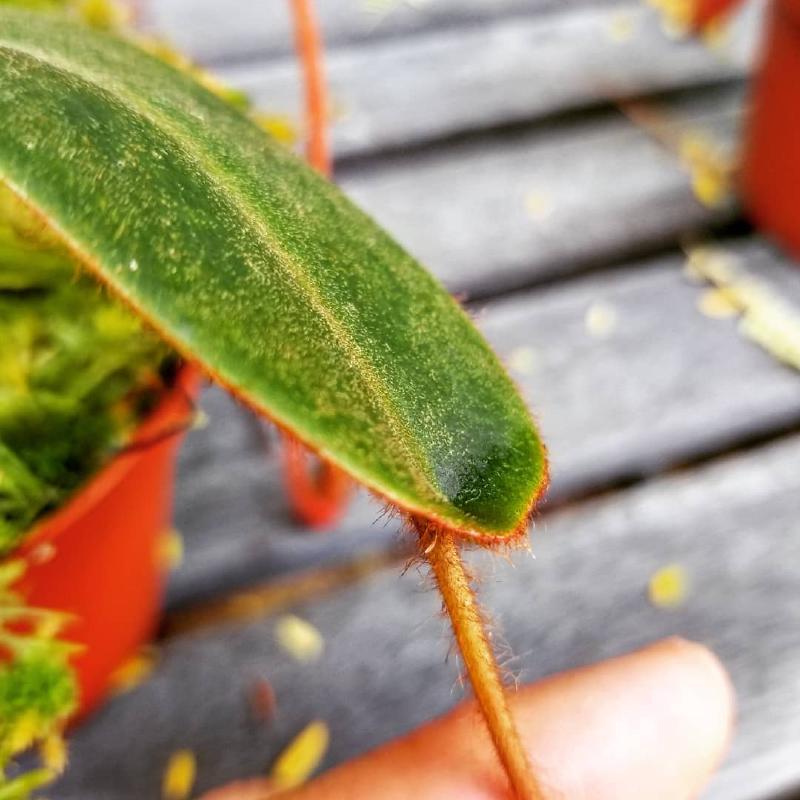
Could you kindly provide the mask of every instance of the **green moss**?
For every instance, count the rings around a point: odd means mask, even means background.
[[[53,650],[62,647],[59,642],[32,640],[21,655],[0,669],[0,761],[16,754],[16,745],[24,740],[26,745],[49,734],[52,720],[64,718],[74,707],[75,697],[74,677],[64,658],[54,657]]]
[[[134,426],[157,399],[170,361],[168,348],[132,314],[110,298],[90,279],[79,276],[67,256],[8,190],[0,191],[0,326],[0,554],[8,552],[39,517],[59,505],[124,444]]]
[[[21,596],[12,588],[25,569],[24,561],[11,560],[0,563],[0,800],[26,800],[34,790],[48,783],[63,769],[66,758],[61,733],[66,720],[75,708],[77,693],[75,677],[69,663],[69,656],[74,647],[56,638],[71,620],[67,614],[26,606]],[[39,745],[42,767],[15,774],[14,758],[34,745]]]

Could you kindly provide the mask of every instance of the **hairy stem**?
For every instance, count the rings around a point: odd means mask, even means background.
[[[480,610],[453,533],[427,522],[415,521],[424,553],[430,565],[443,599],[463,659],[474,691],[499,757],[518,800],[543,800],[543,795],[535,779],[519,735],[511,715],[495,658],[488,640]]]

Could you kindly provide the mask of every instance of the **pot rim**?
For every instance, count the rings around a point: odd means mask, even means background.
[[[25,534],[22,542],[5,557],[25,557],[43,544],[52,542],[74,525],[76,521],[124,480],[137,463],[149,453],[149,445],[138,448],[133,447],[119,453],[89,479],[63,505],[40,520]],[[143,444],[154,438],[153,447],[163,441],[158,435],[164,433],[166,427],[194,412],[194,399],[199,384],[201,372],[193,363],[183,362],[178,369],[174,382],[155,408],[142,420],[131,438],[131,444]]]

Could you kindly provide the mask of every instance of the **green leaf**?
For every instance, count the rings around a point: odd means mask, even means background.
[[[0,7],[0,176],[47,219],[76,257],[153,324],[183,354],[199,361],[224,385],[377,493],[411,512],[443,522],[467,535],[490,538],[510,535],[521,528],[545,480],[545,454],[525,406],[498,361],[464,313],[434,279],[367,216],[249,120],[183,74],[124,41],[51,16]]]

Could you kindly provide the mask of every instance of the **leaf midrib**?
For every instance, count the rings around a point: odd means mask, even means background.
[[[100,93],[109,95],[108,85],[114,86],[112,96],[116,99],[123,99],[130,110],[143,118],[178,144],[190,158],[207,169],[215,177],[230,203],[252,227],[279,264],[306,296],[311,306],[328,327],[343,352],[358,362],[367,387],[374,391],[390,425],[398,435],[397,439],[420,474],[427,477],[426,488],[433,491],[438,500],[454,508],[449,500],[430,477],[432,470],[408,422],[394,401],[376,366],[371,362],[346,326],[332,314],[325,304],[324,297],[292,254],[279,243],[260,219],[258,209],[236,184],[216,158],[204,154],[192,141],[182,126],[174,124],[145,98],[140,98],[111,76],[99,73],[60,54],[56,55],[33,46],[10,43],[5,39],[1,49],[26,55],[61,72],[80,79]],[[376,482],[348,464],[347,469],[366,484],[374,486]],[[260,407],[263,405],[238,385],[235,390]],[[140,305],[128,295],[127,300],[134,306]],[[294,427],[294,423],[284,422],[289,427]],[[406,442],[415,442],[412,449]],[[88,265],[92,266],[91,258],[87,258]],[[70,237],[63,230],[61,236]],[[332,460],[340,461],[337,455]]]

